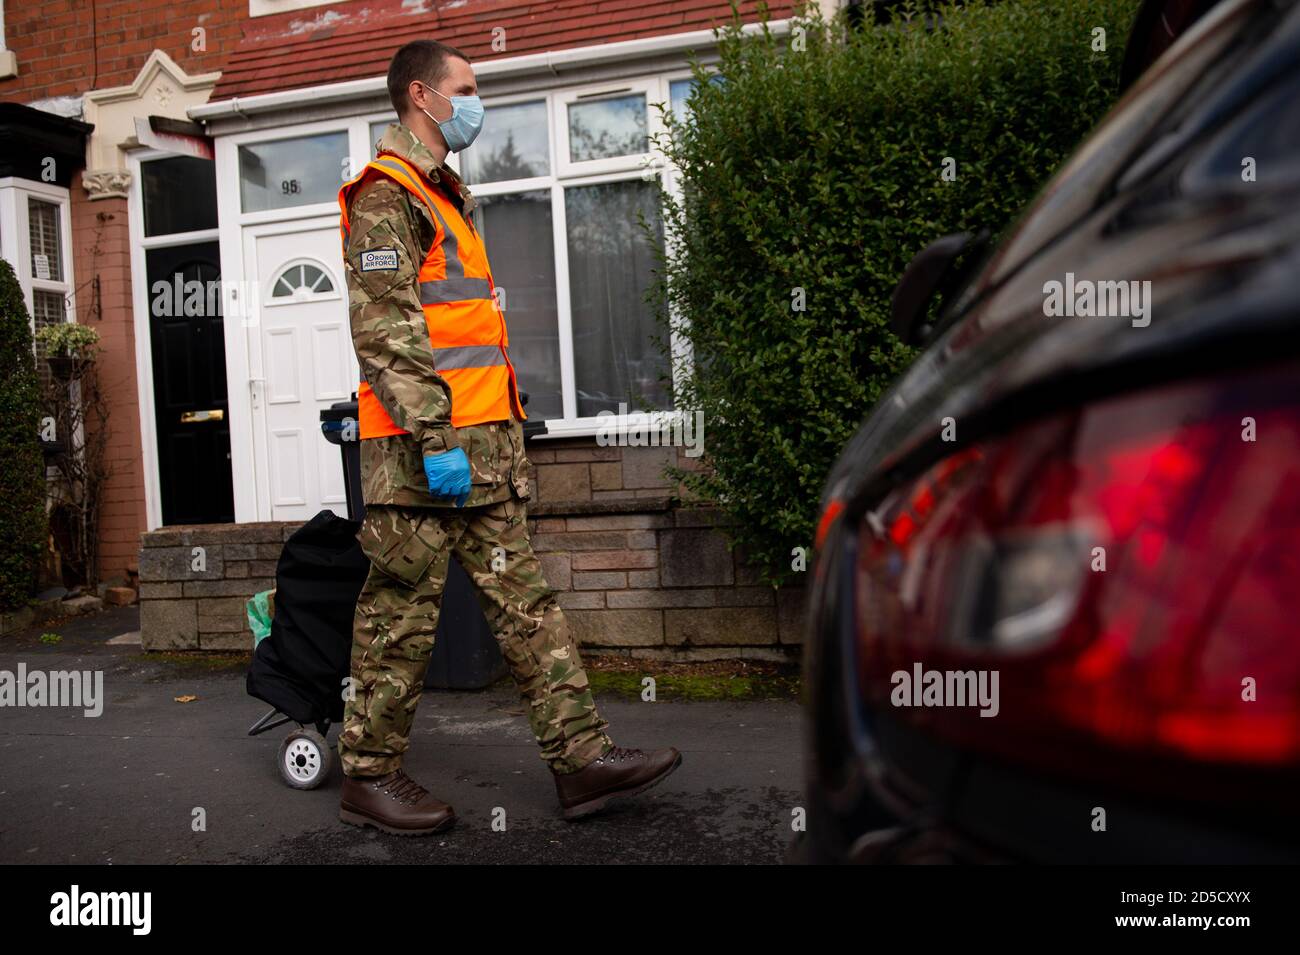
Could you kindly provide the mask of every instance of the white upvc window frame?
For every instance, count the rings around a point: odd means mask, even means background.
[[[670,318],[672,329],[669,340],[672,356],[671,372],[675,386],[689,376],[693,368],[693,352],[689,339],[678,331],[684,318],[670,307]],[[665,190],[676,203],[681,204],[683,197],[680,170],[659,151],[655,155],[660,163],[660,173]],[[669,113],[672,107],[671,88],[675,82],[694,79],[694,73],[689,67],[661,73],[661,96],[653,103],[662,104]],[[676,254],[677,247],[665,229],[664,239],[666,252],[670,258]],[[666,133],[658,108],[652,105],[660,130]],[[678,418],[692,413],[691,409],[674,409],[673,415]]]
[[[217,142],[218,196],[220,201],[224,194],[220,190],[223,184],[222,154],[226,152],[227,179],[233,186],[233,192],[229,193],[235,200],[235,216],[219,216],[222,225],[233,218],[241,227],[309,218],[325,214],[338,214],[337,197],[317,202],[258,211],[247,212],[243,210],[239,163],[239,147],[310,138],[322,135],[341,134],[345,136],[349,152],[350,170],[354,176],[368,160],[368,156],[357,163],[357,123],[353,118],[312,122],[225,137]],[[340,167],[338,185],[343,186],[345,169]]]
[[[676,179],[670,172],[665,158],[655,144],[655,135],[665,131],[656,103],[670,104],[670,82],[692,76],[688,68],[625,80],[603,81],[484,98],[485,109],[531,102],[544,102],[548,121],[549,175],[488,183],[467,183],[475,196],[484,198],[533,191],[550,190],[552,221],[562,405],[563,417],[547,420],[547,432],[538,438],[590,437],[602,432],[612,436],[650,424],[654,415],[632,410],[614,426],[599,416],[578,416],[577,393],[569,278],[567,221],[564,194],[567,188],[661,176],[670,192],[676,188]],[[643,153],[574,162],[569,159],[568,104],[626,95],[630,92],[646,95],[648,150]],[[670,336],[672,376],[681,376],[690,353],[675,330]],[[682,413],[680,409],[665,409],[657,420],[671,422]]]
[[[5,34],[5,15],[4,0],[0,0],[0,79],[12,78],[18,74],[18,64],[16,55],[6,47]]]
[[[133,323],[138,401],[139,405],[147,529],[151,531],[162,527],[160,467],[155,409],[154,377],[152,363],[151,292],[147,282],[146,254],[148,250],[219,240],[220,228],[171,233],[149,237],[145,235],[143,201],[143,165],[153,160],[174,158],[177,154],[160,150],[140,149],[128,153],[127,162],[131,183],[128,201],[128,221],[132,283]]]
[[[73,265],[70,191],[54,184],[11,177],[0,179],[0,255],[13,266],[23,293],[33,332],[35,328],[34,292],[43,291],[62,295],[65,303],[64,322],[76,321],[76,285]],[[58,209],[60,251],[63,276],[60,280],[42,279],[35,276],[32,266],[29,226],[29,198],[33,198],[56,205]]]
[[[8,261],[14,269],[22,292],[32,334],[36,333],[35,293],[39,291],[55,293],[63,296],[64,306],[63,321],[68,324],[76,321],[76,289],[72,250],[70,191],[53,184],[12,177],[0,178],[0,256]],[[29,201],[31,197],[54,204],[58,207],[59,241],[63,277],[58,281],[38,279],[33,273],[29,225]],[[57,470],[47,465],[46,477],[57,476]],[[81,443],[79,427],[73,445]],[[33,343],[33,354],[38,353]],[[80,393],[74,390],[74,397]]]
[[[663,128],[654,104],[665,87],[661,76],[639,80],[598,83],[569,89],[552,95],[551,126],[553,151],[553,174],[563,179],[632,170],[643,170],[655,155],[653,143],[655,134]],[[647,137],[648,148],[643,152],[597,159],[576,161],[570,158],[570,146],[568,116],[569,107],[578,104],[623,98],[629,96],[643,95],[646,103]]]
[[[247,239],[302,228],[304,220],[331,220],[337,226],[340,211],[336,200],[254,212],[243,212],[239,162],[239,146],[343,132],[347,135],[351,171],[355,174],[369,161],[368,128],[360,117],[343,117],[251,131],[215,138],[215,155],[219,217],[218,227],[223,284],[226,289],[224,331],[226,349],[227,397],[231,423],[231,462],[236,523],[269,520],[270,476],[260,472],[256,462],[269,460],[265,422],[266,394],[258,325],[248,313],[267,304],[266,277],[259,277],[258,304],[246,300],[254,293],[245,260]],[[244,295],[245,301],[232,302],[232,296]]]
[[[483,97],[486,109],[525,102],[544,102],[548,119],[549,175],[520,180],[469,184],[474,195],[485,197],[527,191],[551,189],[563,417],[549,420],[546,437],[592,437],[598,433],[615,434],[651,424],[652,415],[631,411],[615,429],[599,416],[578,417],[569,290],[567,239],[563,191],[569,187],[658,175],[676,196],[677,178],[653,138],[664,130],[657,104],[671,105],[670,83],[693,76],[689,68],[679,68],[617,81],[600,81]],[[395,121],[391,107],[348,116],[237,133],[216,138],[216,166],[221,213],[219,225],[223,281],[240,284],[245,277],[243,234],[246,228],[328,216],[338,219],[338,204],[330,202],[249,213],[241,211],[238,150],[240,146],[335,132],[347,132],[353,174],[371,160],[371,124]],[[629,88],[646,94],[649,152],[577,163],[561,162],[561,149],[567,157],[567,104]],[[249,363],[254,347],[247,337],[256,331],[230,319],[226,323],[228,390],[232,421],[252,422],[250,391],[260,379]],[[260,437],[250,432],[247,441],[232,437],[232,466],[235,477],[236,521],[251,520],[257,512],[252,446]],[[675,331],[670,337],[672,375],[679,376],[690,364],[689,348]],[[664,410],[652,420],[672,422],[680,410]],[[445,161],[459,174],[459,158],[452,152]]]

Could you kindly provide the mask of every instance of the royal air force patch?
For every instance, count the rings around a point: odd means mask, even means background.
[[[398,267],[398,253],[396,249],[390,248],[381,248],[361,252],[359,258],[361,272],[380,271],[396,271]]]

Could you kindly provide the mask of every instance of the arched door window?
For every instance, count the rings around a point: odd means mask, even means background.
[[[285,266],[271,283],[268,305],[337,298],[338,294],[335,282],[327,268],[322,264],[310,261],[297,261]]]

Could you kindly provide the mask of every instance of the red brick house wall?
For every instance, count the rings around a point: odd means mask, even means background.
[[[731,17],[727,4],[716,0],[604,0],[588,4],[572,0],[543,4],[506,0],[417,8],[400,0],[356,0],[251,20],[248,0],[45,0],[5,4],[5,46],[17,56],[18,76],[0,81],[0,100],[27,103],[131,84],[154,49],[163,51],[190,76],[222,70],[214,100],[381,74],[392,49],[402,41],[434,33],[466,50],[476,60],[706,28]],[[147,523],[132,291],[127,200],[114,197],[90,201],[78,175],[70,189],[76,320],[98,330],[101,337],[100,373],[109,408],[111,434],[107,454],[111,472],[101,517],[101,579],[113,580],[133,569]],[[588,461],[572,449],[537,446],[541,500],[592,501],[657,494],[658,479],[648,483],[637,475],[645,468],[610,448]],[[510,49],[493,50],[491,28],[504,22],[510,25]],[[790,14],[791,0],[769,0],[771,17]],[[756,0],[742,0],[741,15],[753,20]],[[196,49],[194,30],[203,30],[201,49]]]
[[[109,410],[106,463],[111,473],[105,491],[100,527],[101,573],[105,580],[119,577],[135,565],[140,534],[147,530],[137,382],[126,199],[114,198],[92,202],[86,199],[79,175],[71,187],[72,239],[75,275],[78,285],[83,285],[77,296],[77,321],[95,328],[100,333],[102,352],[98,367]],[[99,278],[98,295],[89,281]]]
[[[249,0],[96,0],[43,0],[39,3],[5,4],[5,46],[17,55],[19,75],[0,82],[0,100],[26,103],[130,84],[154,49],[161,49],[190,74],[216,71],[241,37]],[[77,321],[96,329],[101,337],[100,379],[108,402],[110,436],[106,457],[111,473],[106,490],[100,525],[101,577],[106,580],[124,576],[137,562],[140,535],[147,529],[133,313],[127,199],[112,198],[90,201],[78,175],[69,189]],[[195,49],[195,28],[203,28],[201,49]]]
[[[5,4],[5,46],[18,57],[19,76],[0,82],[0,100],[23,102],[58,96],[77,96],[92,90],[130,84],[153,49],[161,49],[190,74],[219,70],[226,56],[242,38],[241,24],[248,16],[248,0],[94,0],[39,0],[39,2]],[[192,50],[193,29],[204,28],[204,51]]]

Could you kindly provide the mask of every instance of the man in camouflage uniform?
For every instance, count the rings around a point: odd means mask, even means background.
[[[530,544],[526,511],[532,466],[526,457],[521,423],[511,402],[509,419],[461,427],[451,426],[452,390],[436,370],[417,275],[438,236],[433,213],[406,188],[383,176],[370,176],[346,194],[345,268],[354,345],[366,381],[401,434],[368,438],[362,428],[361,459],[366,516],[358,538],[372,565],[357,604],[351,668],[354,697],[348,700],[338,750],[345,776],[340,819],[400,834],[438,832],[454,824],[454,811],[404,774],[401,768],[435,636],[442,594],[453,553],[469,577],[528,711],[528,721],[554,777],[565,818],[577,818],[602,808],[609,799],[637,793],[662,780],[681,763],[677,749],[648,752],[615,747],[597,710],[577,645]],[[460,134],[450,129],[451,97],[472,97],[477,88],[468,60],[458,51],[433,41],[417,41],[399,49],[389,68],[389,90],[399,117],[378,143],[378,152],[398,157],[420,171],[425,189],[441,189],[467,221],[477,202],[443,159]],[[461,449],[469,459],[468,496],[435,497],[426,459]],[[366,257],[396,249],[396,269],[371,270],[360,266]]]

